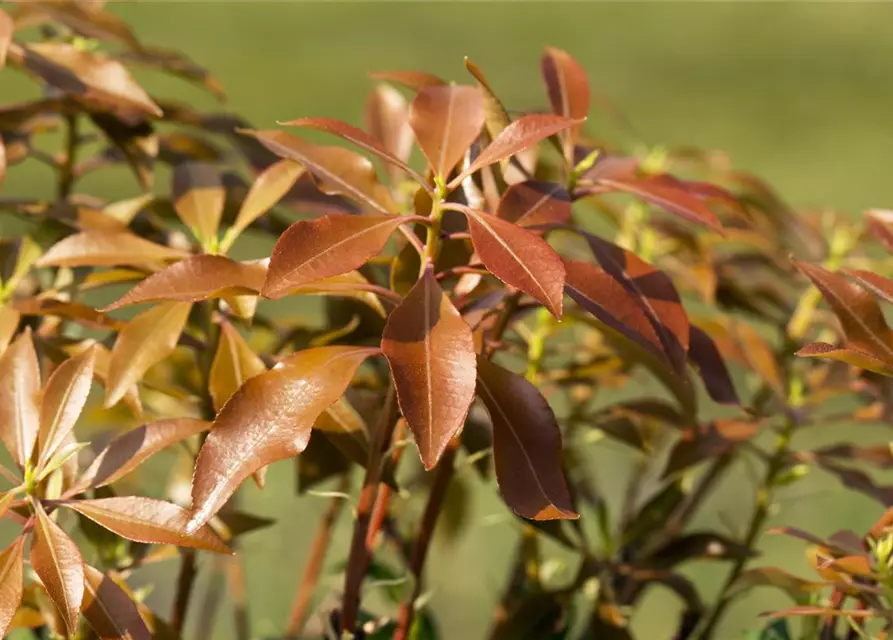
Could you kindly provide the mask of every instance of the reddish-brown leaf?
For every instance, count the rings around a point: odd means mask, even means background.
[[[839,321],[845,336],[846,347],[862,352],[889,365],[893,365],[893,333],[886,324],[882,311],[872,295],[840,274],[830,272],[818,266],[796,261],[797,268],[807,276],[819,290]]]
[[[429,269],[409,292],[403,302],[391,312],[384,330],[381,346],[392,372],[400,408],[417,443],[422,461],[427,469],[433,468],[439,460],[451,438],[461,429],[474,396],[476,363],[472,331],[446,296]]]
[[[854,348],[839,347],[822,342],[814,342],[806,345],[795,353],[800,357],[817,357],[839,361],[857,367],[885,375],[893,375],[893,366],[888,359],[882,360],[874,355]]]
[[[886,278],[870,271],[860,270],[844,270],[845,273],[854,279],[864,287],[887,302],[893,303],[893,279]]]
[[[422,88],[410,105],[409,121],[419,146],[435,174],[445,178],[461,159],[466,151],[479,135],[484,123],[485,113],[483,98],[479,88],[463,85],[439,85]]]
[[[114,303],[102,309],[103,313],[129,305],[160,301],[194,302],[231,295],[256,294],[261,290],[268,269],[264,261],[237,262],[226,257],[217,255],[204,254],[191,257],[171,265],[147,277]]]
[[[177,165],[174,171],[171,194],[175,210],[184,224],[204,242],[216,237],[225,202],[225,190],[218,170],[214,165],[206,163],[190,162]]]
[[[228,251],[235,239],[257,219],[271,208],[290,191],[305,170],[301,164],[293,160],[284,159],[272,164],[257,175],[248,193],[242,203],[235,221],[221,242],[221,252]]]
[[[0,637],[5,637],[22,599],[23,587],[24,545],[26,539],[21,535],[0,553]]]
[[[0,9],[0,68],[4,67],[6,60],[8,49],[12,40],[15,26],[13,21],[9,14]],[[2,170],[0,170],[0,181],[2,181]],[[0,625],[1,630],[3,625]],[[0,633],[1,638],[3,633]]]
[[[77,546],[69,537],[46,513],[38,501],[33,501],[36,516],[30,558],[32,567],[46,588],[47,592],[64,620],[69,634],[73,636],[77,630],[77,623],[84,592],[85,581],[83,560]]]
[[[37,262],[37,266],[65,266],[70,267],[87,266],[150,265],[169,260],[176,260],[188,257],[190,253],[154,243],[126,231],[92,230],[68,236],[51,247]]]
[[[736,405],[740,404],[734,385],[724,360],[717,346],[706,332],[695,326],[691,326],[690,335],[690,346],[688,354],[689,358],[697,368],[700,375],[711,398],[719,403]]]
[[[384,216],[333,214],[312,220],[299,221],[290,226],[280,237],[273,250],[263,290],[264,297],[276,299],[285,296],[292,290],[300,286],[357,269],[382,250],[390,237],[399,225],[412,222],[414,218],[407,216]]]
[[[574,519],[580,517],[574,510],[563,469],[561,434],[552,409],[533,384],[523,378],[483,358],[478,358],[477,394],[487,407],[493,426],[493,452],[497,479],[504,500],[520,516],[535,520]]]
[[[518,225],[526,227],[554,223],[562,224],[568,222],[571,217],[571,199],[564,187],[556,183],[531,180],[512,185],[506,191],[500,201],[496,212],[496,216]]]
[[[106,575],[89,565],[85,565],[85,590],[82,609],[85,618],[100,640],[151,640],[152,635],[133,600],[110,576]]]
[[[41,402],[38,441],[38,467],[42,468],[59,449],[71,432],[87,400],[92,382],[95,353],[94,348],[88,348],[84,353],[66,360],[51,375],[44,389]]]
[[[139,381],[149,368],[168,357],[176,347],[181,332],[187,320],[192,304],[187,302],[163,302],[133,318],[119,334],[111,353],[107,380],[105,405],[109,408],[119,401],[133,384]]]
[[[78,480],[75,487],[69,494],[79,493],[88,489],[101,487],[112,483],[123,477],[135,469],[154,454],[171,445],[210,429],[211,422],[190,418],[172,418],[159,420],[133,429],[117,437],[107,445]]]
[[[579,120],[584,119],[587,115],[590,103],[590,92],[587,78],[584,68],[568,53],[559,49],[548,47],[541,61],[541,71],[553,112],[564,117]],[[581,125],[577,124],[563,136],[566,158],[571,159],[573,147],[579,138]]]
[[[321,190],[329,194],[333,193],[347,195],[366,207],[385,213],[390,213],[394,208],[387,190],[378,180],[374,167],[367,158],[350,150],[340,147],[318,146],[285,132],[276,130],[258,131],[240,129],[241,133],[254,137],[268,149],[279,156],[300,162],[307,170],[317,178]]]
[[[306,447],[312,427],[319,415],[342,395],[360,364],[378,350],[358,347],[333,346],[305,350],[288,357],[275,369],[248,379],[221,409],[197,459],[193,482],[193,514],[189,530],[193,531],[208,521],[225,503],[245,479],[259,469],[279,460],[297,455]]]
[[[39,423],[39,414],[40,372],[30,330],[26,329],[0,357],[0,437],[12,457],[22,469],[29,459],[37,438]]]
[[[474,248],[483,263],[491,273],[507,284],[523,291],[546,306],[553,315],[560,317],[563,309],[564,266],[560,258],[547,242],[533,232],[501,219],[460,205],[452,205],[463,212],[467,218]]]
[[[78,512],[101,526],[126,539],[142,543],[167,544],[200,549],[221,553],[230,553],[229,549],[207,525],[187,534],[186,529],[190,515],[189,511],[169,502],[136,496],[128,496],[64,502],[60,504]]]
[[[408,103],[401,93],[394,88],[386,84],[379,84],[371,92],[365,106],[364,117],[366,130],[376,139],[380,142],[387,151],[404,163],[408,160],[412,149],[413,141],[413,134],[409,124]],[[392,183],[396,183],[400,179],[399,169],[392,165],[388,165],[388,170]]]
[[[215,410],[218,411],[246,380],[267,370],[262,360],[249,346],[236,328],[226,321],[221,326],[220,341],[210,371],[208,390],[211,396]]]
[[[484,167],[508,158],[540,142],[545,139],[580,123],[581,119],[572,119],[550,114],[530,114],[522,117],[508,125],[478,156],[475,160],[452,181],[450,186],[454,188],[467,176],[472,174]]]
[[[396,83],[417,91],[425,88],[446,85],[447,83],[438,77],[425,72],[408,70],[410,71],[388,71],[371,73],[369,76],[375,79]]]

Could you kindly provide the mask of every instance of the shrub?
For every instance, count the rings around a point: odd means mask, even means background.
[[[681,600],[683,612],[664,621],[665,638],[715,639],[728,606],[751,588],[770,585],[789,595],[753,633],[757,638],[882,638],[893,624],[893,511],[884,512],[868,532],[843,531],[824,539],[790,527],[767,528],[779,493],[815,467],[889,507],[893,499],[866,469],[893,465],[889,444],[795,449],[798,434],[828,421],[888,422],[893,339],[876,298],[893,302],[893,286],[874,241],[893,249],[893,214],[869,211],[864,228],[840,216],[797,213],[757,176],[735,169],[723,155],[695,149],[623,149],[589,134],[590,90],[583,68],[562,49],[546,49],[541,68],[548,108],[526,112],[507,109],[478,67],[466,59],[466,85],[416,71],[376,73],[362,129],[326,117],[303,117],[263,131],[229,113],[206,114],[147,94],[127,70],[138,65],[182,77],[223,95],[214,77],[181,54],[144,45],[103,3],[45,1],[0,11],[0,60],[35,79],[42,97],[0,108],[0,172],[29,158],[53,169],[55,194],[0,201],[4,216],[18,231],[4,236],[0,313],[0,436],[9,454],[0,514],[20,529],[0,556],[0,629],[33,628],[36,637],[179,638],[197,574],[196,551],[235,552],[242,536],[275,523],[253,515],[236,492],[250,478],[263,488],[268,464],[297,456],[300,493],[321,485],[330,492],[285,631],[289,637],[435,638],[439,632],[425,589],[425,564],[437,526],[461,527],[464,500],[456,474],[474,467],[489,492],[491,476],[518,526],[517,554],[487,638],[632,638],[629,623],[650,586],[665,587]],[[121,479],[159,451],[178,443],[195,459],[190,499],[119,495]],[[740,459],[759,469],[743,536],[689,525]],[[172,544],[181,548],[173,612],[160,616],[125,581],[148,564],[167,558]],[[590,447],[601,438],[615,440],[635,453],[621,505],[592,480]],[[130,413],[141,427],[98,435],[95,449],[77,440],[73,430],[96,380],[104,389],[103,407]],[[817,575],[809,580],[757,561],[757,543],[765,532],[802,537]],[[75,190],[81,177],[128,165],[140,196],[110,203]],[[343,589],[307,624],[326,553],[343,558]],[[324,323],[314,330],[291,322],[272,301],[324,295]],[[240,261],[228,255],[245,232],[276,241],[270,257]],[[688,562],[722,563],[726,577],[708,594],[682,571]],[[355,504],[350,548],[327,549],[345,502]],[[388,586],[392,606],[360,599],[370,577]],[[323,147],[296,135],[308,130],[340,138],[344,145]],[[573,571],[551,571],[558,550],[575,563]],[[45,151],[47,131],[60,131],[61,151]],[[155,189],[166,165],[171,166],[170,189]],[[250,637],[244,608],[237,636]]]

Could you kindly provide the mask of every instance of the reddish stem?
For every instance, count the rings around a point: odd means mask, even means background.
[[[371,556],[374,552],[381,530],[384,521],[387,515],[387,511],[392,491],[391,487],[383,483],[379,485],[366,539],[367,553]],[[398,464],[403,451],[403,447],[393,447],[398,442],[405,436],[405,421],[399,420],[396,426],[391,440],[393,451],[391,458],[394,468]]]

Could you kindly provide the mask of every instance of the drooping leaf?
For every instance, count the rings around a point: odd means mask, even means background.
[[[142,543],[167,544],[213,551],[219,553],[230,553],[229,549],[213,532],[207,525],[187,534],[186,529],[190,514],[187,510],[169,502],[137,496],[127,496],[71,501],[59,503],[64,506],[80,513],[101,526],[126,539]]]
[[[210,429],[211,422],[190,418],[171,418],[156,421],[133,429],[115,438],[102,450],[76,483],[75,493],[91,488],[98,488],[113,483],[135,469],[154,454],[171,445]]]
[[[537,235],[512,223],[467,207],[458,207],[467,218],[475,251],[490,272],[508,285],[518,288],[546,306],[554,316],[560,317],[563,309],[564,266],[560,258],[547,242]]]
[[[445,86],[447,83],[438,77],[428,73],[420,71],[385,71],[371,73],[369,76],[375,79],[397,83],[417,91],[427,87]]]
[[[8,348],[0,358],[0,438],[12,457],[22,469],[29,459],[38,435],[39,414],[40,372],[30,330],[26,329]]]
[[[554,223],[565,224],[571,219],[571,199],[564,187],[556,183],[531,180],[512,185],[506,191],[500,201],[496,212],[496,216],[518,225],[526,227]]]
[[[215,410],[218,411],[246,380],[267,370],[262,360],[248,345],[236,328],[226,321],[221,325],[219,345],[211,366],[208,390],[211,396]]]
[[[95,350],[90,348],[82,354],[66,360],[51,375],[42,394],[38,440],[38,467],[43,467],[63,444],[71,432],[86,402],[92,382]]]
[[[205,243],[216,237],[225,202],[225,191],[219,172],[215,166],[209,163],[189,162],[180,164],[175,167],[172,184],[171,195],[176,212],[185,225]]]
[[[149,368],[168,357],[174,350],[187,319],[192,305],[187,302],[164,302],[140,314],[131,320],[119,334],[111,353],[106,391],[105,406],[110,407],[117,403],[134,383],[138,382]]]
[[[348,196],[366,207],[388,214],[394,209],[388,192],[378,180],[372,163],[365,157],[342,147],[318,146],[282,131],[273,130],[263,131],[242,130],[241,133],[254,137],[268,149],[279,156],[299,162],[318,179],[321,190],[330,194],[336,193]]]
[[[474,396],[476,363],[472,332],[445,294],[429,269],[409,292],[402,303],[390,313],[382,338],[382,350],[391,368],[400,408],[416,441],[423,464],[429,469],[435,466],[452,437],[461,429]]]
[[[712,399],[719,403],[736,405],[740,403],[733,382],[720,352],[716,345],[708,334],[696,326],[690,326],[690,337],[689,358],[695,364],[709,394]]]
[[[589,111],[590,99],[590,91],[585,70],[568,52],[548,46],[541,61],[541,71],[553,112],[564,117],[576,120],[584,119]],[[581,125],[577,124],[562,136],[566,159],[571,160],[573,147],[579,138]]]
[[[117,301],[101,310],[106,312],[130,305],[148,302],[164,301],[193,302],[226,296],[260,293],[268,269],[264,261],[238,262],[223,256],[202,254],[175,263],[151,275],[140,282]]]
[[[126,231],[90,230],[68,236],[54,245],[38,260],[37,265],[42,267],[55,266],[77,267],[82,266],[117,266],[121,265],[138,266],[150,265],[160,262],[185,258],[189,256],[187,252],[154,243]]]
[[[77,623],[84,592],[85,581],[83,560],[77,546],[65,532],[48,516],[39,502],[34,501],[36,519],[30,556],[31,565],[46,588],[49,595],[65,622],[69,635],[75,635],[77,628]]]
[[[312,426],[320,414],[341,396],[360,364],[378,350],[358,347],[332,346],[305,350],[288,357],[275,369],[248,379],[220,411],[198,457],[193,482],[193,515],[190,525],[190,531],[207,522],[225,503],[243,481],[255,471],[276,461],[297,455],[306,447]]]
[[[413,217],[333,214],[312,220],[299,221],[290,226],[278,240],[272,253],[263,291],[265,297],[276,299],[287,295],[291,290],[306,284],[355,270],[381,251],[398,226],[412,221]]]
[[[371,92],[365,106],[364,114],[365,128],[373,137],[379,141],[388,152],[405,163],[410,155],[413,142],[413,133],[408,120],[408,103],[401,93],[387,84],[379,84]],[[393,185],[399,180],[402,169],[389,164],[387,168]]]
[[[510,124],[482,151],[478,157],[451,182],[451,186],[455,187],[466,177],[487,166],[506,159],[536,144],[549,137],[579,124],[582,119],[572,119],[561,116],[548,114],[531,114],[523,116]]]
[[[422,88],[415,97],[410,106],[409,121],[419,146],[435,174],[445,178],[479,135],[484,123],[485,115],[483,96],[477,87],[454,85],[437,85]]]
[[[522,377],[482,358],[477,359],[478,372],[477,393],[487,408],[493,425],[493,451],[497,480],[505,502],[519,515],[535,520],[572,519],[579,517],[574,509],[563,470],[561,438],[560,430],[552,410],[535,386]]]
[[[25,536],[20,536],[0,553],[0,637],[5,637],[22,599],[23,589],[23,573]]]
[[[129,595],[109,576],[89,565],[85,565],[85,590],[82,609],[85,618],[100,640],[150,640],[152,636],[136,605]]]

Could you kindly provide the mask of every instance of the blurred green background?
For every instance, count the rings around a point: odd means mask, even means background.
[[[303,115],[327,115],[360,124],[370,70],[418,68],[458,81],[469,81],[461,64],[465,55],[481,66],[510,109],[545,106],[538,61],[546,44],[569,50],[588,70],[592,89],[612,98],[647,144],[690,145],[726,150],[736,166],[760,173],[797,207],[829,206],[857,216],[864,208],[893,206],[893,4],[719,3],[325,3],[253,2],[137,2],[115,6],[145,42],[180,49],[215,72],[229,94],[228,108],[243,114],[259,129]],[[428,571],[433,605],[446,638],[478,638],[487,627],[505,579],[518,531],[489,485],[474,494],[468,529],[458,542],[438,541]],[[294,496],[291,464],[274,465],[265,493],[248,486],[243,495],[257,513],[280,517],[279,525],[243,540],[254,636],[270,637],[282,632],[294,588],[307,559],[304,553],[326,499]],[[880,506],[843,491],[833,480],[815,477],[797,485],[781,496],[783,512],[773,523],[797,523],[822,535],[844,527],[864,529],[880,514]],[[748,470],[743,468],[707,505],[712,517],[692,524],[720,526],[738,535],[750,511]],[[762,610],[787,605],[775,592],[758,592],[733,607],[720,634],[721,640],[740,638]],[[601,442],[594,446],[593,475],[610,495],[619,496],[624,488],[623,469],[630,456],[617,446]],[[639,639],[668,638],[667,614],[680,608],[670,596],[654,591],[633,623]],[[176,97],[198,108],[214,108],[213,99],[181,82],[138,75],[157,96]],[[43,168],[26,166],[12,171],[2,194],[38,194],[49,188]],[[762,542],[768,561],[805,573],[801,544],[770,537]],[[882,429],[829,427],[810,433],[810,443],[885,437]],[[31,84],[6,71],[0,77],[2,101],[30,96]],[[124,178],[94,185],[99,196],[136,196],[136,184]],[[708,590],[725,576],[726,567],[699,565],[687,569]],[[196,619],[208,584],[222,579],[202,557],[202,576],[192,612]],[[212,634],[196,629],[189,637],[230,638],[229,616],[220,618]],[[349,522],[343,519],[329,564],[341,561]],[[150,596],[166,612],[171,594],[159,587]],[[606,120],[594,116],[588,125],[595,134]],[[340,588],[337,578],[323,581],[323,591]],[[157,571],[166,574],[175,568],[171,562]],[[466,470],[469,487],[479,481]]]

